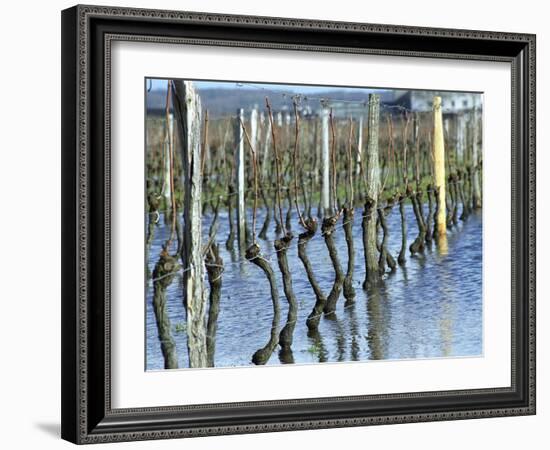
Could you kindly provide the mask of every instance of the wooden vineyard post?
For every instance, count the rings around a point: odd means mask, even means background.
[[[269,149],[271,145],[271,120],[266,120],[265,138],[264,143],[264,148],[262,160],[262,167],[261,180],[267,179],[269,171]]]
[[[357,149],[356,166],[356,174],[358,177],[361,173],[362,159],[363,135],[363,117],[362,114],[359,118],[358,129]]]
[[[365,288],[371,283],[376,282],[379,277],[379,270],[377,248],[377,230],[376,223],[378,203],[378,199],[380,188],[379,147],[379,131],[380,97],[378,94],[369,94],[368,136],[366,158],[367,165],[366,194],[363,222],[363,239],[365,255],[366,275],[365,282],[363,286]]]
[[[480,160],[479,155],[480,151],[479,147],[480,133],[480,105],[476,102],[474,102],[473,124],[472,125],[473,130],[472,143],[472,162],[471,160],[472,168],[472,207],[479,210],[482,206],[481,199],[481,191],[480,178],[479,174],[480,170],[479,164]]]
[[[322,140],[321,149],[321,204],[324,215],[332,215],[332,209],[330,191],[330,163],[329,140],[329,112],[328,108],[324,107],[321,111],[322,129],[321,142]]]
[[[313,166],[313,181],[315,186],[318,186],[319,182],[319,172],[320,152],[320,148],[318,144],[319,124],[318,120],[314,120],[313,125],[314,132],[313,133],[313,156],[312,154],[313,160],[312,164]]]
[[[243,254],[246,246],[246,229],[245,222],[246,218],[245,201],[245,179],[244,140],[244,135],[241,123],[244,123],[244,113],[242,108],[237,111],[237,118],[235,122],[235,138],[236,142],[235,161],[235,183],[237,187],[237,234],[240,253]]]
[[[445,171],[445,157],[444,138],[441,103],[441,97],[435,96],[433,100],[433,124],[434,122],[433,135],[434,175],[438,209],[435,226],[437,231],[437,235],[439,240],[446,238],[446,199],[445,182],[446,178]]]
[[[252,145],[254,149],[257,149],[258,139],[258,135],[259,129],[258,125],[259,119],[258,111],[255,106],[251,111],[250,118],[250,140]]]
[[[174,80],[176,98],[174,103],[181,145],[181,153],[183,165],[184,190],[183,221],[184,225],[183,234],[182,259],[185,270],[183,274],[184,305],[187,313],[187,342],[189,358],[189,366],[195,368],[207,366],[206,332],[206,299],[204,287],[204,271],[202,251],[201,228],[201,190],[202,186],[201,163],[201,108],[200,99],[195,90],[193,83],[188,81]]]
[[[458,160],[463,166],[465,162],[465,118],[464,113],[460,113],[457,115],[456,138],[456,155],[457,159],[456,164],[458,167]]]
[[[170,172],[171,162],[171,157],[170,152],[173,151],[174,146],[173,131],[173,114],[169,114],[166,126],[167,128],[167,133],[165,137],[163,148],[164,156],[163,179],[163,186],[164,190],[162,194],[163,194],[165,201],[165,210],[168,211],[171,205],[171,192],[170,188],[171,182]]]

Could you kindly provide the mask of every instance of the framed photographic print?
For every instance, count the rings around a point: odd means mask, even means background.
[[[76,443],[87,443],[535,414],[535,35],[89,6],[76,6],[62,12],[62,234],[62,437]]]

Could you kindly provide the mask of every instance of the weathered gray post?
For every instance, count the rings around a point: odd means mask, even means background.
[[[459,113],[457,116],[456,137],[457,143],[456,150],[457,148],[457,160],[456,162],[458,166],[458,159],[463,165],[465,161],[464,155],[465,153],[465,118],[464,113]]]
[[[481,107],[476,100],[474,103],[472,149],[472,178],[473,182],[472,203],[474,209],[480,209],[482,206],[480,176],[480,169],[479,165],[480,159],[479,155],[480,153],[479,143],[480,137]]]
[[[257,138],[255,145],[255,149],[257,149],[256,153],[258,158],[260,158],[260,148],[262,140],[262,133],[264,129],[265,125],[265,116],[263,112],[260,112],[259,115]],[[257,106],[255,106],[255,109],[257,109]]]
[[[322,140],[321,149],[321,204],[324,215],[332,215],[332,208],[330,192],[330,162],[329,139],[329,109],[325,107],[321,111],[322,127],[321,142]]]
[[[165,210],[168,211],[171,206],[171,192],[170,188],[171,184],[171,153],[174,147],[173,130],[173,114],[169,114],[168,118],[167,129],[167,133],[164,140],[163,151],[164,156],[163,179],[163,194],[165,201]]]
[[[268,175],[269,167],[269,149],[271,145],[271,121],[266,119],[266,127],[264,144],[264,148],[262,160],[262,169],[261,180],[265,179]]]
[[[376,282],[379,278],[379,270],[377,248],[377,229],[376,225],[377,219],[378,198],[380,189],[379,144],[379,128],[380,96],[377,94],[369,94],[368,138],[366,153],[367,167],[366,192],[366,197],[363,222],[363,239],[365,256],[366,274],[365,281],[362,287],[367,288],[370,283]]]
[[[316,186],[319,184],[319,172],[320,152],[320,148],[318,144],[318,135],[319,125],[318,120],[314,121],[313,145],[313,156],[312,154],[313,160],[313,180]]]
[[[237,187],[237,233],[239,249],[243,254],[246,247],[246,229],[245,222],[246,218],[245,213],[245,177],[244,172],[245,168],[244,151],[244,134],[242,129],[241,122],[244,123],[244,113],[242,108],[237,111],[237,118],[235,121],[235,137],[236,141],[235,160],[235,183]]]
[[[204,270],[202,251],[201,226],[201,189],[202,185],[201,164],[201,102],[192,82],[176,80],[174,84],[176,94],[174,103],[180,139],[184,181],[183,232],[182,260],[185,270],[183,274],[183,298],[187,313],[187,342],[189,358],[189,366],[194,368],[207,366],[206,332],[206,298],[203,284]]]

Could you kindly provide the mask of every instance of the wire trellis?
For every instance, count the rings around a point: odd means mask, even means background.
[[[375,209],[371,210],[368,214],[362,214],[342,223],[336,223],[330,232],[332,233],[350,223],[354,223],[358,219],[362,220],[366,218],[372,219],[374,215],[384,211],[387,206],[380,205]],[[282,248],[278,250],[276,249],[272,250],[270,257],[266,259],[264,255],[256,256],[272,264],[276,262],[271,258],[279,252],[285,251],[289,250],[286,248]],[[181,268],[176,271],[165,274],[158,278],[152,280],[153,282],[173,274],[186,272],[192,269],[188,267],[189,268]],[[398,199],[391,203],[392,208],[408,201],[409,197],[405,195],[402,199]],[[316,233],[308,240],[308,244],[315,239],[322,239],[328,232],[319,232],[321,233]],[[232,261],[233,263],[250,262],[250,259],[240,257]],[[423,193],[436,193],[437,189],[428,189],[423,191]],[[221,267],[218,265],[213,265],[205,262],[205,266]],[[447,184],[457,184],[460,182],[451,182]],[[411,196],[416,195],[414,191],[409,195]],[[341,216],[341,211],[336,213]]]

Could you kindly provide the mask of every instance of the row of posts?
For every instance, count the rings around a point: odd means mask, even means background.
[[[441,97],[435,96],[433,100],[433,149],[435,186],[438,190],[440,208],[437,217],[436,224],[440,235],[444,235],[446,231],[445,151],[443,117]],[[245,139],[241,124],[244,123],[244,110],[240,108],[237,112],[238,119],[235,126],[235,133],[237,145],[235,155],[235,184],[237,188],[237,224],[239,248],[244,251],[246,243],[245,164]],[[368,171],[367,178],[367,195],[376,202],[380,185],[380,177],[378,151],[378,135],[380,103],[379,94],[369,94],[369,116],[368,139],[366,154]],[[325,215],[334,209],[333,200],[330,194],[330,159],[329,136],[329,109],[324,107],[321,111],[321,206]],[[258,142],[258,109],[252,109],[250,116],[250,139],[252,143]],[[362,156],[362,145],[363,117],[360,117],[358,132],[358,150],[356,160],[356,173],[359,174]],[[457,130],[457,145],[464,151],[464,141],[465,119],[462,115]],[[473,161],[478,160],[478,121],[477,116],[474,121],[473,152]],[[474,177],[474,207],[480,208],[480,189],[478,177]],[[269,148],[266,142],[265,151]],[[264,161],[267,156],[264,152]]]

